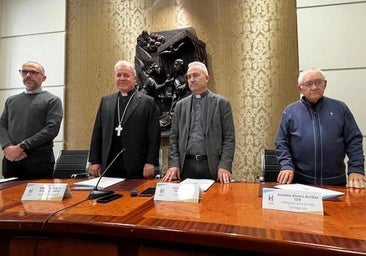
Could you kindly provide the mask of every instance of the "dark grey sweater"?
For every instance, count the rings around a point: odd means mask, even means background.
[[[52,149],[53,145],[53,140],[58,134],[63,116],[62,102],[61,102],[60,98],[46,91],[40,91],[42,92],[31,94],[21,93],[10,97],[6,100],[4,109],[0,119],[0,144],[3,149],[10,145],[15,145],[23,141],[24,141],[29,150],[36,149]]]

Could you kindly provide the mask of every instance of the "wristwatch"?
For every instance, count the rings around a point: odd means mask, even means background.
[[[21,149],[22,148],[23,150],[27,150],[28,149],[25,143],[23,142],[22,141],[19,145]]]

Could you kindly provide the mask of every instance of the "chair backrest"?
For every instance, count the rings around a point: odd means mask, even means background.
[[[87,177],[88,169],[88,162],[89,150],[60,150],[57,158],[55,164],[53,175],[54,178],[70,178],[83,177]]]
[[[262,176],[262,181],[269,182],[275,182],[277,181],[277,177],[280,170],[280,166],[277,159],[275,150],[273,149],[264,149],[261,153]]]

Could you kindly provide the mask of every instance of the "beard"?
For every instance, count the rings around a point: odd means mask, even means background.
[[[25,79],[23,82],[27,90],[28,91],[32,91],[40,87],[40,84],[35,81],[31,79]]]

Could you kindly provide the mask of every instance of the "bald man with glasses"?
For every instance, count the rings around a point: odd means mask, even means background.
[[[6,101],[0,120],[0,143],[4,154],[2,175],[6,178],[15,177],[22,179],[27,179],[48,178],[52,177],[55,160],[53,152],[53,140],[58,134],[63,116],[62,104],[60,98],[50,93],[42,88],[42,84],[46,79],[45,71],[42,65],[33,61],[29,61],[24,63],[19,71],[25,88],[24,92],[9,97]]]

